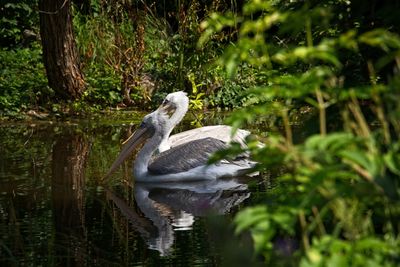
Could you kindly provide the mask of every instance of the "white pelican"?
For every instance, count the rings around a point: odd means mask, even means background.
[[[169,130],[170,121],[169,112],[174,111],[174,106],[166,104],[161,107],[152,113],[145,116],[139,128],[126,142],[121,152],[116,160],[115,160],[106,177],[110,174],[127,158],[134,148],[145,141],[146,142],[138,154],[134,163],[133,173],[136,181],[143,182],[170,182],[185,181],[210,180],[222,177],[231,177],[240,176],[249,172],[255,166],[255,162],[252,162],[243,157],[230,161],[223,160],[210,165],[207,164],[210,155],[219,150],[226,148],[227,146],[223,141],[210,137],[187,142],[167,150],[152,158],[153,154],[158,148],[161,143],[164,136]]]
[[[227,125],[215,125],[192,129],[170,136],[173,129],[183,118],[187,112],[189,107],[189,100],[186,93],[182,91],[178,91],[167,95],[161,106],[170,106],[170,108],[175,110],[172,114],[170,120],[168,121],[167,128],[158,149],[159,153],[165,151],[171,148],[187,142],[208,137],[211,137],[222,141],[226,143],[235,142],[239,143],[243,148],[246,147],[245,139],[251,132],[242,129],[238,129],[233,136],[232,127]]]

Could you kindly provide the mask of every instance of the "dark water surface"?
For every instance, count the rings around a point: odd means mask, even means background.
[[[101,179],[119,152],[120,144],[136,126],[143,114],[138,114],[130,120],[133,125],[116,120],[102,123],[97,119],[72,122],[41,122],[0,124],[0,266],[7,266],[214,266],[254,266],[256,260],[252,255],[252,245],[249,236],[236,237],[233,233],[232,221],[235,214],[245,206],[266,200],[264,196],[271,184],[268,176],[257,179],[236,179],[182,184],[156,185],[132,184],[131,163],[127,163],[104,184]],[[176,131],[192,128],[187,120]],[[211,118],[209,124],[221,123],[222,118]]]

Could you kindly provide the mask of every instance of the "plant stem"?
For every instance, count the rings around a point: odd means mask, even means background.
[[[282,117],[284,125],[286,136],[286,143],[288,147],[290,147],[294,144],[293,143],[292,133],[286,108],[284,108],[282,112]]]
[[[306,29],[307,45],[308,47],[312,47],[313,45],[312,37],[311,24],[311,19],[308,17],[306,20]]]
[[[365,137],[370,137],[371,134],[370,131],[369,127],[363,114],[360,108],[357,98],[356,98],[353,93],[351,97],[352,98],[352,102],[349,103],[348,106],[353,115],[356,120],[361,131],[361,135]]]
[[[307,235],[306,227],[306,223],[305,216],[303,210],[301,210],[299,214],[299,219],[302,230],[302,238],[304,249],[305,251],[309,250],[310,246],[309,241],[309,239]]]
[[[320,132],[320,134],[324,136],[327,132],[326,127],[326,114],[325,105],[322,94],[319,88],[317,88],[316,91],[316,95],[318,103],[319,113]]]
[[[382,106],[382,102],[380,97],[379,94],[376,82],[376,76],[375,71],[373,65],[371,61],[368,61],[368,69],[370,77],[370,80],[372,84],[372,98],[376,104],[375,108],[373,109],[377,115],[378,118],[382,125],[383,135],[385,144],[390,144],[391,140],[390,132],[388,123],[385,117],[384,110]]]
[[[326,230],[321,219],[320,214],[317,207],[315,206],[313,206],[312,209],[313,214],[314,214],[317,225],[321,236],[326,234]]]

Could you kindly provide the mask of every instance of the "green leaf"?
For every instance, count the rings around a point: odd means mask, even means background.
[[[355,250],[360,251],[370,250],[373,251],[389,252],[391,250],[391,246],[386,243],[386,242],[375,237],[370,236],[372,237],[367,237],[357,241],[355,246]]]
[[[251,234],[254,242],[254,246],[256,251],[259,252],[263,250],[269,249],[273,246],[272,245],[270,241],[273,237],[275,234],[275,229],[271,227],[271,225],[269,221],[266,220],[261,222],[256,226],[251,229]]]
[[[267,208],[264,206],[258,206],[256,207],[246,208],[246,209],[238,213],[235,218],[235,222],[237,226],[235,230],[236,235],[237,234],[248,228],[252,227],[269,219],[269,215],[267,212]]]
[[[395,151],[391,151],[386,154],[385,154],[383,158],[385,163],[389,170],[395,174],[400,175],[400,157],[399,153],[393,152]]]
[[[344,151],[340,151],[339,155],[343,158],[355,163],[366,169],[368,169],[370,166],[371,162],[366,155],[367,154],[363,151],[347,150],[342,150]]]
[[[400,37],[397,35],[388,31],[385,29],[374,29],[374,30],[367,32],[363,34],[359,37],[360,42],[368,44],[368,45],[378,47],[387,52],[391,50],[392,49],[400,49]]]

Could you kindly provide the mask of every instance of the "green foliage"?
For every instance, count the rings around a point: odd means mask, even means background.
[[[126,64],[122,48],[115,43],[117,38],[122,38],[126,46],[133,45],[132,36],[133,28],[127,21],[116,26],[104,15],[96,12],[93,16],[84,16],[79,13],[75,14],[74,22],[77,45],[83,57],[82,64],[82,69],[84,73],[88,88],[84,95],[83,100],[96,105],[103,106],[113,106],[122,101],[122,77],[123,73],[122,64]]]
[[[121,89],[121,82],[120,75],[107,65],[93,64],[87,71],[85,75],[86,81],[89,85],[87,91],[84,93],[83,100],[87,101],[91,103],[96,103],[109,106],[113,106],[122,101],[122,98],[120,93]]]
[[[23,40],[23,30],[37,30],[37,27],[39,19],[38,13],[33,10],[33,7],[37,5],[38,1],[16,0],[18,1],[3,1],[0,5],[0,9],[2,13],[2,18],[0,21],[0,42],[2,47],[11,47],[21,43]]]
[[[308,251],[307,259],[303,259],[300,263],[300,267],[315,266],[392,266],[385,257],[389,257],[390,258],[396,255],[397,248],[396,241],[392,240],[384,240],[373,237],[369,237],[357,240],[354,242],[347,242],[336,237],[325,235],[320,239],[313,240],[313,248]],[[379,251],[381,253],[375,253]]]
[[[197,84],[195,80],[195,77],[193,73],[188,74],[188,78],[191,84],[192,88],[192,93],[189,97],[189,109],[191,110],[198,111],[202,111],[203,109],[203,101],[204,93],[200,92],[199,91],[198,87],[203,85],[201,84]],[[202,114],[201,112],[197,115],[195,120],[190,123],[193,125],[197,125],[195,126],[200,127],[202,126],[201,122],[204,118],[203,113]]]
[[[0,4],[0,9],[2,13],[2,17],[0,20],[0,116],[4,116],[19,117],[20,112],[32,108],[36,108],[40,105],[46,105],[53,94],[52,90],[47,86],[47,81],[42,59],[41,49],[36,42],[39,23],[39,18],[38,13],[34,11],[34,6],[37,5],[37,1],[17,0],[19,1],[5,1]]]
[[[259,70],[252,68],[247,65],[242,65],[244,66],[239,66],[238,72],[235,78],[233,79],[227,76],[223,69],[220,67],[215,68],[217,82],[219,87],[212,91],[210,93],[207,97],[208,103],[213,107],[225,108],[226,109],[238,108],[246,105],[249,100],[248,93],[248,88],[257,85],[260,79],[264,75]]]
[[[257,253],[264,254],[267,261],[279,256],[274,244],[279,237],[288,236],[301,241],[301,248],[295,253],[299,266],[394,266],[399,263],[400,238],[399,233],[400,207],[399,160],[400,112],[397,104],[400,94],[399,58],[400,52],[400,38],[396,33],[380,28],[357,27],[366,18],[362,16],[358,17],[351,12],[360,7],[350,1],[322,1],[318,3],[293,1],[261,1],[253,0],[244,5],[242,17],[234,17],[229,13],[225,15],[214,14],[202,25],[205,29],[199,44],[204,44],[223,29],[239,23],[237,41],[231,44],[218,61],[228,75],[235,76],[243,63],[262,71],[253,89],[246,91],[247,100],[244,108],[237,112],[231,117],[230,122],[234,127],[243,127],[266,117],[275,116],[273,122],[276,128],[281,129],[282,134],[271,134],[264,141],[266,146],[261,148],[249,139],[249,150],[262,171],[276,167],[285,170],[277,180],[284,191],[273,206],[262,205],[241,211],[236,217],[237,234],[247,230],[251,232]],[[319,133],[307,136],[304,142],[296,144],[291,120],[299,107],[310,104],[317,112]],[[223,154],[235,154],[242,151],[235,146]],[[330,110],[339,110],[336,117],[327,116]],[[356,25],[351,30],[343,25]]]
[[[183,90],[193,95],[202,95],[202,104],[214,107],[234,108],[242,105],[244,101],[241,95],[255,79],[255,71],[251,68],[242,68],[243,75],[237,79],[228,80],[225,72],[222,68],[216,67],[210,72],[209,68],[220,54],[225,44],[220,40],[228,37],[222,36],[201,47],[196,46],[201,33],[198,26],[200,20],[199,13],[209,13],[214,8],[206,3],[191,2],[180,5],[174,4],[170,6],[171,14],[176,15],[177,25],[175,29],[167,17],[159,15],[165,12],[156,8],[151,9],[146,1],[140,4],[131,2],[114,4],[108,1],[101,3],[94,1],[91,6],[92,13],[83,15],[77,8],[75,13],[74,22],[77,43],[82,57],[82,64],[86,80],[89,85],[88,95],[84,99],[102,106],[116,105],[128,94],[133,103],[128,103],[124,100],[124,104],[131,104],[145,108],[149,108],[158,99],[164,97],[166,93],[179,90]],[[196,90],[192,85],[191,76],[196,78]]]
[[[74,2],[72,6],[74,33],[80,56],[81,69],[88,87],[82,99],[74,103],[65,104],[56,103],[57,114],[60,110],[91,110],[124,104],[146,109],[151,108],[169,92],[183,90],[194,96],[202,96],[195,101],[207,107],[236,108],[247,102],[247,97],[242,95],[257,79],[257,69],[245,65],[239,67],[241,75],[233,79],[227,79],[226,71],[214,64],[228,42],[235,37],[234,30],[220,35],[201,47],[197,46],[197,42],[201,35],[200,22],[204,17],[216,10],[232,10],[236,8],[217,1],[195,2],[175,2],[168,5],[146,1],[94,1]],[[1,7],[5,15],[1,22],[2,47],[9,47],[16,51],[37,43],[39,28],[39,13],[34,7],[38,2],[19,1],[6,3]],[[16,99],[7,98],[11,102],[6,105],[20,106],[17,95],[26,94],[22,92],[16,92]],[[194,93],[190,74],[196,78],[198,92]],[[52,98],[52,92],[48,92],[47,98]],[[35,87],[27,91],[36,91]],[[31,57],[36,58],[35,51]],[[21,110],[14,107],[14,111]],[[37,102],[42,105],[42,101]]]
[[[47,81],[44,68],[42,61],[41,51],[38,46],[34,46],[31,48],[27,48],[14,50],[10,50],[3,48],[0,51],[0,112],[4,115],[14,115],[20,111],[25,110],[34,106],[47,104],[49,98],[53,95],[53,91],[47,86]]]

